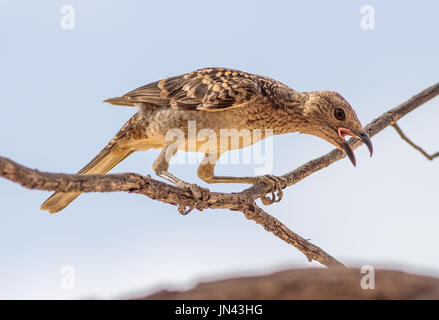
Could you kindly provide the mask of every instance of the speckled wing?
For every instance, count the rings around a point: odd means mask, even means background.
[[[264,101],[265,96],[258,80],[258,76],[235,70],[219,68],[206,68],[182,75],[169,78],[140,87],[120,97],[109,99],[104,101],[112,104],[133,106],[136,103],[142,103],[160,106],[167,106],[177,110],[199,110],[214,111],[245,106],[250,103],[260,102]]]

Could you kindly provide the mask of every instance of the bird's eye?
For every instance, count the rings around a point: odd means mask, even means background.
[[[337,120],[345,120],[346,117],[345,114],[344,110],[340,108],[335,108],[334,111],[334,115]]]

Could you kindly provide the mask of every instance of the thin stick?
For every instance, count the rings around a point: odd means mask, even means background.
[[[421,153],[423,155],[429,160],[431,161],[435,158],[439,156],[439,152],[437,152],[431,155],[426,152],[423,148],[417,145],[412,141],[406,135],[402,130],[397,123],[395,123],[392,125],[403,140],[404,140],[415,149]]]

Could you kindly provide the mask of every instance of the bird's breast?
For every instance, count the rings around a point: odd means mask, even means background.
[[[220,111],[209,111],[187,110],[183,111],[167,108],[163,108],[154,113],[150,119],[148,127],[146,128],[148,136],[156,141],[160,140],[164,144],[171,142],[179,143],[179,149],[191,152],[207,152],[210,150],[216,150],[222,153],[227,150],[240,149],[253,144],[263,139],[268,135],[271,135],[270,130],[249,125],[249,119],[251,115],[248,110],[239,108]]]

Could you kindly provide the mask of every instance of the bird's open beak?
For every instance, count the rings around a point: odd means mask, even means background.
[[[373,146],[371,141],[369,137],[365,131],[364,130],[360,132],[356,133],[355,133],[350,130],[349,129],[340,127],[339,129],[338,127],[338,135],[343,139],[343,141],[346,136],[351,136],[356,138],[362,141],[368,148],[370,155],[371,157],[373,153]],[[341,148],[344,150],[354,166],[356,166],[356,160],[354,152],[352,150],[349,145],[345,140],[341,145]]]

